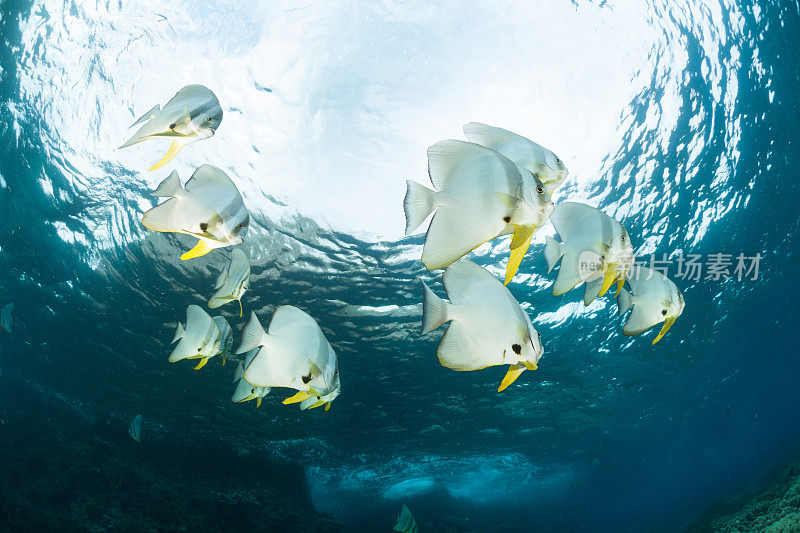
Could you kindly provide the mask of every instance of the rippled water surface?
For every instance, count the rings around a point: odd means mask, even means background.
[[[27,2],[2,0],[0,72],[0,303],[15,300],[15,334],[0,336],[0,379],[62,404],[82,417],[111,419],[124,437],[128,421],[141,412],[151,435],[200,442],[221,440],[241,450],[259,449],[304,466],[314,505],[354,531],[387,526],[404,501],[416,505],[423,530],[426,516],[447,515],[464,529],[626,531],[679,530],[712,505],[800,454],[800,364],[792,337],[796,327],[799,129],[800,17],[797,2],[543,0],[535,2],[281,2],[235,1]],[[516,131],[554,150],[571,171],[554,200],[586,201],[621,220],[641,254],[763,254],[758,280],[677,280],[688,308],[662,341],[651,347],[652,334],[626,338],[610,297],[583,308],[581,290],[554,297],[542,252],[546,230],[538,235],[510,289],[529,313],[546,346],[538,368],[498,395],[501,367],[460,374],[439,366],[435,353],[440,333],[421,336],[421,278],[441,293],[440,277],[419,263],[423,234],[403,237],[405,180],[427,181],[426,147],[444,138],[462,138],[461,125],[477,120]],[[191,245],[187,237],[148,232],[139,221],[155,201],[148,192],[174,168],[184,180],[203,162],[222,167],[238,185],[253,219],[245,245],[253,264],[253,279],[242,303],[265,321],[278,304],[296,304],[316,317],[339,355],[343,390],[330,411],[300,412],[272,394],[261,408],[231,403],[233,369],[215,362],[198,372],[166,361],[175,324],[190,303],[203,305],[229,255],[225,250],[183,263],[177,257]],[[118,151],[134,119],[190,82],[213,88],[226,115],[214,138],[190,145],[161,171],[145,171],[168,147],[153,141]],[[509,244],[500,238],[478,249],[473,258],[501,276]],[[230,305],[222,309],[235,330],[245,322]]]

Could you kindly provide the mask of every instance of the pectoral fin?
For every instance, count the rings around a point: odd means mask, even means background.
[[[256,400],[256,407],[259,408],[262,402],[262,398],[260,397],[259,396]]]
[[[495,197],[501,205],[509,209],[515,209],[519,206],[520,200],[519,198],[500,192],[495,192]]]
[[[507,285],[516,273],[526,252],[529,247],[535,227],[523,226],[515,225],[515,231],[511,243],[511,253],[509,257],[504,284]]]
[[[169,149],[163,158],[148,170],[153,171],[159,169],[175,157],[182,147],[182,144],[173,141]]]
[[[202,256],[209,252],[213,249],[205,240],[200,240],[194,248],[188,251],[181,255],[181,260],[186,260]]]
[[[502,381],[498,389],[498,392],[501,392],[506,389],[509,385],[513,383],[526,368],[525,364],[519,363],[515,365],[510,365],[508,371]]]
[[[326,412],[330,410],[331,404],[331,402],[327,402],[327,404],[325,406],[325,410]]]
[[[653,345],[657,343],[667,332],[675,322],[677,317],[667,317],[661,330],[657,336],[652,342]]]

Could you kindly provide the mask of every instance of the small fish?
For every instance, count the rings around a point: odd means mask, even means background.
[[[464,134],[470,142],[476,143],[496,151],[537,176],[551,195],[568,176],[569,172],[562,161],[551,151],[524,137],[504,129],[475,122],[471,122],[463,127]]]
[[[660,272],[654,270],[644,266],[634,265],[627,281],[632,290],[633,295],[624,288],[620,293],[617,299],[620,317],[632,307],[634,308],[623,327],[623,333],[629,336],[638,335],[656,324],[664,322],[662,329],[652,342],[654,346],[667,332],[684,310],[685,302],[682,293],[672,281]]]
[[[208,307],[212,309],[217,308],[224,304],[234,300],[238,301],[240,306],[240,316],[244,315],[241,303],[241,298],[249,286],[251,271],[250,261],[246,253],[239,248],[235,248],[231,254],[231,262],[218,276],[215,286],[216,292],[208,302]]]
[[[617,296],[623,286],[627,274],[634,261],[633,248],[627,231],[621,224],[598,209],[584,204],[572,202],[563,202],[558,205],[550,219],[563,242],[559,242],[549,236],[546,239],[545,254],[549,273],[561,259],[561,264],[553,290],[554,295],[564,294],[583,281],[587,282],[584,300],[585,305],[589,305],[597,296],[603,296],[614,282],[617,282]]]
[[[13,302],[5,305],[0,312],[0,329],[4,329],[6,332],[11,333],[12,331],[12,316],[14,304]]]
[[[510,245],[511,253],[506,271],[505,284],[509,283],[516,272],[536,230],[544,224],[553,210],[553,204],[549,194],[540,179],[497,152],[474,143],[447,139],[428,148],[429,175],[435,190],[429,189],[416,182],[408,181],[404,205],[406,220],[406,236],[418,228],[431,213],[435,212],[427,233],[421,259],[427,269],[432,270],[446,267],[482,244],[499,236],[513,234]]]
[[[259,387],[284,387],[293,388],[305,394],[295,395],[283,403],[302,402],[312,397],[317,397],[316,403],[322,400],[329,406],[332,399],[338,396],[339,383],[338,358],[316,322],[311,316],[296,307],[285,305],[277,308],[269,324],[268,331],[264,330],[253,311],[242,331],[242,338],[237,353],[245,353],[261,345],[262,347],[245,368],[243,377],[250,384]]]
[[[509,369],[497,392],[502,391],[517,379],[525,369],[536,370],[544,351],[540,335],[533,326],[529,317],[508,290],[488,271],[467,259],[461,259],[448,267],[443,276],[443,283],[450,301],[446,302],[440,298],[423,282],[423,334],[430,332],[447,322],[451,321],[439,345],[437,355],[442,366],[459,371],[473,371],[496,365],[509,365]]]
[[[237,187],[223,171],[211,165],[206,164],[197,168],[184,187],[182,187],[177,172],[173,171],[157,188],[151,195],[158,197],[169,197],[169,199],[144,213],[142,223],[147,228],[153,231],[183,233],[200,239],[193,249],[181,255],[182,261],[204,255],[213,249],[241,244],[249,226],[250,217]]]
[[[194,370],[202,368],[210,359],[223,351],[223,331],[221,331],[220,326],[226,327],[232,343],[232,335],[230,331],[230,327],[222,317],[211,317],[197,305],[189,305],[187,309],[187,316],[185,328],[179,321],[172,343],[179,342],[169,357],[169,362],[173,363],[185,359],[201,359]]]
[[[231,400],[236,403],[240,403],[256,399],[256,408],[260,407],[263,398],[272,390],[268,387],[255,387],[243,379],[245,365],[249,365],[255,355],[262,348],[258,347],[245,354],[244,364],[240,362],[237,367],[234,377],[234,381],[237,385]]]
[[[120,149],[151,139],[170,139],[172,143],[166,155],[149,170],[157,170],[168,162],[187,144],[213,136],[221,122],[223,113],[218,100],[212,91],[201,85],[188,85],[179,90],[162,110],[158,104],[132,124],[133,127],[145,122],[130,139],[123,144]]]
[[[129,436],[138,442],[141,442],[141,430],[142,426],[143,418],[141,414],[134,417],[130,423],[129,428]]]
[[[219,329],[221,337],[220,346],[221,346],[220,353],[223,359],[223,366],[225,366],[227,357],[231,352],[234,341],[232,329],[226,320],[221,316],[216,316],[212,318]]]
[[[398,516],[396,525],[394,526],[393,531],[404,533],[417,533],[418,530],[416,521],[410,511],[404,503]]]

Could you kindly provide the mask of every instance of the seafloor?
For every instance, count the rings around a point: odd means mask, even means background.
[[[752,487],[737,499],[719,506],[689,529],[690,533],[712,532],[727,533],[790,533],[800,532],[800,460],[791,466]]]
[[[167,531],[280,531],[325,533],[339,531],[342,527],[332,519],[317,512],[313,507],[302,467],[277,461],[251,450],[236,449],[225,442],[188,442],[175,435],[152,430],[143,433],[143,443],[138,443],[127,436],[127,421],[81,416],[80,410],[57,397],[45,399],[35,392],[4,377],[0,382],[0,450],[4,451],[0,465],[0,522],[3,531],[126,531],[146,532]]]

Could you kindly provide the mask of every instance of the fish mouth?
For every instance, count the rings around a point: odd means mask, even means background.
[[[659,333],[656,338],[652,341],[652,345],[655,345],[667,332],[675,322],[678,316],[679,315],[671,315],[666,318],[660,332]]]

